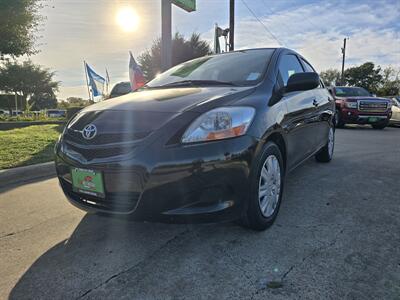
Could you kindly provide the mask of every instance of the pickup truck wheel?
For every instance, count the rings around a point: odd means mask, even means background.
[[[255,161],[251,176],[251,183],[248,207],[247,211],[241,222],[241,224],[251,229],[261,231],[266,229],[271,226],[276,218],[281,203],[284,179],[284,171],[282,154],[278,146],[272,142],[268,142],[264,147],[261,154]]]
[[[340,114],[341,113],[339,109],[336,109],[335,118],[335,127],[338,128],[342,128],[346,125],[345,124],[341,119]]]
[[[328,135],[328,141],[326,145],[315,155],[316,160],[319,162],[325,162],[323,163],[329,162],[332,160],[334,148],[335,138],[335,131],[333,127],[330,127]]]
[[[371,126],[375,129],[379,129],[381,130],[384,129],[386,126],[387,128],[388,122],[383,122],[385,123],[381,123],[371,124]]]

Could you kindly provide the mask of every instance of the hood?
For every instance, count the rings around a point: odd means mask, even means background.
[[[228,105],[235,100],[248,94],[255,89],[252,87],[223,87],[193,88],[178,88],[145,90],[133,93],[101,102],[90,106],[80,111],[69,123],[66,130],[65,139],[73,142],[88,145],[127,142],[145,138],[151,133],[159,129],[180,115],[180,119],[191,118],[216,106]],[[96,126],[97,134],[93,139],[85,140],[82,134],[84,128],[89,124]],[[186,110],[191,112],[183,114]],[[180,121],[184,123],[188,121]]]
[[[168,112],[177,113],[189,110],[202,112],[210,106],[221,105],[226,105],[231,101],[247,94],[252,91],[255,87],[186,87],[184,88],[150,89],[131,93],[126,95],[101,102],[90,106],[84,109],[83,112],[108,110],[131,111]]]

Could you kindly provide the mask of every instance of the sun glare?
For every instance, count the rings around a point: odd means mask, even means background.
[[[135,11],[131,8],[129,7],[125,7],[118,10],[116,17],[116,21],[123,31],[128,32],[134,31],[137,28],[139,20],[137,15]]]

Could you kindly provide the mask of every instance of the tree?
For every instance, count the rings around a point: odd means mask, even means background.
[[[176,33],[172,41],[172,65],[174,66],[185,61],[206,55],[211,54],[212,50],[208,42],[200,39],[200,35],[194,32],[187,41],[181,33]],[[145,51],[138,57],[138,61],[141,66],[143,72],[146,79],[149,80],[153,79],[156,75],[161,72],[161,39],[156,39],[150,49]]]
[[[91,100],[87,100],[79,97],[69,97],[65,100],[61,100],[63,101],[58,102],[58,107],[61,108],[66,109],[72,107],[84,107],[90,105],[94,103],[95,102]]]
[[[32,95],[28,102],[30,110],[38,111],[44,109],[48,109],[57,108],[57,100],[55,96],[54,95],[46,94],[42,94],[38,95]]]
[[[82,98],[78,97],[69,97],[65,100],[72,106],[85,106],[95,103],[91,100],[86,100]]]
[[[351,86],[355,86],[362,87],[366,89],[372,93],[377,93],[379,88],[382,83],[383,78],[381,74],[381,70],[380,66],[375,67],[374,62],[368,62],[356,67],[352,67],[345,70],[345,81],[347,85]]]
[[[400,69],[397,70],[390,66],[389,66],[382,70],[382,83],[380,87],[377,91],[377,94],[381,96],[392,96],[399,95],[400,93]]]
[[[336,69],[330,69],[323,71],[320,73],[320,77],[323,81],[326,86],[334,86],[339,84],[340,83],[341,75],[340,71]]]
[[[0,68],[0,90],[13,93],[21,96],[23,100],[23,104],[26,104],[27,100],[33,99],[29,103],[32,107],[36,101],[39,101],[38,99],[46,99],[51,102],[55,98],[55,94],[59,86],[59,82],[53,80],[54,73],[38,65],[34,64],[30,60],[19,63],[16,61],[6,61]],[[44,102],[40,101],[42,104],[38,104],[34,107],[42,106]]]
[[[43,0],[0,0],[0,54],[3,58],[4,55],[19,56],[26,54],[34,54],[36,51],[34,46],[37,38],[38,25],[39,25],[43,18],[38,13],[40,8],[42,7],[41,2]]]

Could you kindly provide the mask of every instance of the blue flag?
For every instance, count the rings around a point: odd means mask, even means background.
[[[87,63],[86,64],[86,68],[88,79],[88,84],[92,92],[93,97],[99,96],[104,94],[104,92],[105,78],[104,78],[96,73],[95,73],[93,69],[89,67]]]

